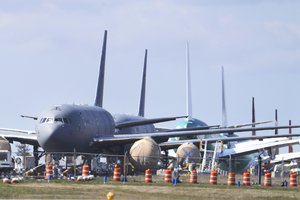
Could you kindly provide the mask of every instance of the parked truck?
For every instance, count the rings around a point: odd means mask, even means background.
[[[0,137],[0,172],[11,172],[14,168],[14,163],[11,156],[11,147],[8,141],[4,138]]]

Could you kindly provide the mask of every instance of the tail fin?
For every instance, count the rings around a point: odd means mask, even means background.
[[[104,106],[103,105],[103,101],[104,83],[105,65],[106,50],[107,36],[107,30],[105,30],[104,35],[103,45],[102,49],[102,53],[100,63],[100,68],[99,72],[98,83],[96,97],[94,105],[100,107]]]
[[[278,112],[276,108],[275,111],[275,126],[278,126]],[[275,129],[275,135],[278,135],[278,129]]]
[[[187,111],[188,119],[192,119],[192,105],[191,88],[191,82],[190,71],[190,67],[189,50],[189,44],[187,41],[186,46],[186,93],[187,103],[186,107]]]
[[[255,114],[255,99],[256,98],[252,97],[252,127],[255,127],[255,121],[256,123]],[[252,131],[252,136],[255,136],[256,135],[256,131]]]
[[[223,65],[221,69],[222,69],[222,125],[223,127],[227,127],[228,123],[227,125],[227,114],[226,105],[225,90],[225,83],[224,74],[224,70]]]
[[[144,64],[142,80],[141,94],[140,99],[139,111],[138,115],[142,117],[144,117],[145,107],[145,101],[146,79],[147,62],[147,48],[145,51]]]
[[[275,126],[278,126],[278,112],[276,108],[275,111]],[[279,148],[277,147],[275,147],[274,152],[275,154],[274,155],[280,154],[279,153]],[[278,135],[278,129],[275,129],[275,135]]]
[[[293,147],[294,146],[290,145],[288,147],[288,153],[293,153]],[[289,134],[292,134],[292,130],[293,129],[289,128]],[[290,119],[289,122],[289,126],[293,125],[292,124]],[[292,140],[292,138],[289,139]]]

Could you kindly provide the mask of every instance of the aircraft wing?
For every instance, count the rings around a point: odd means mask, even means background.
[[[257,131],[272,130],[279,129],[296,128],[300,128],[300,126],[271,126],[269,127],[260,127],[238,128],[225,128],[215,129],[201,130],[183,131],[161,132],[150,133],[130,134],[116,134],[111,136],[103,135],[98,135],[94,140],[95,143],[108,144],[123,144],[127,143],[134,142],[145,137],[149,137],[153,138],[156,142],[164,142],[170,137],[195,136],[193,135],[206,135],[213,134],[241,132]]]
[[[250,154],[255,152],[269,148],[276,147],[282,147],[287,146],[293,144],[298,144],[300,143],[300,139],[295,139],[291,140],[282,138],[284,139],[277,139],[277,141],[271,140],[270,142],[266,141],[257,141],[256,143],[248,144],[246,143],[248,142],[240,143],[239,142],[239,146],[230,149],[226,149],[219,153],[218,156],[219,158],[226,157],[230,157],[228,156],[234,157],[241,156],[246,154]]]
[[[185,118],[188,116],[180,116],[178,117],[172,117],[160,118],[146,119],[134,121],[123,122],[119,123],[116,124],[116,128],[119,129],[131,127],[136,126],[151,124],[159,123],[164,122],[171,121],[181,118]]]
[[[205,143],[205,142],[210,143],[214,143],[218,141],[227,142],[237,141],[250,140],[262,140],[270,138],[277,138],[284,137],[288,138],[295,137],[299,137],[300,135],[300,134],[281,134],[279,135],[270,135],[254,136],[236,137],[218,137],[214,138],[198,139],[183,140],[169,141],[160,143],[159,146],[164,150],[176,148],[183,144],[184,143],[192,143],[198,146],[200,142]]]
[[[37,136],[35,132],[34,131],[30,131],[24,130],[14,129],[0,128],[0,136],[5,138],[6,139],[10,142],[18,142],[32,145],[37,146],[39,146],[37,139]]]
[[[275,157],[272,161],[271,159],[271,163],[281,163],[283,161],[289,161],[293,160],[300,159],[300,152],[295,152],[293,153],[288,153],[275,155]]]

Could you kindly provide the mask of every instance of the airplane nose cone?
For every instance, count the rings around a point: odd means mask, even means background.
[[[38,134],[37,139],[42,148],[47,152],[64,151],[66,144],[65,137],[63,137],[63,129],[65,128],[59,125],[49,124],[47,124],[38,128]]]

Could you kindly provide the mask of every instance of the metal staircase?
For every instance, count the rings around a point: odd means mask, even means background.
[[[208,150],[207,147],[207,142],[206,140],[202,149],[201,147],[201,151],[203,151],[203,156],[201,168],[201,173],[210,172],[216,168],[217,166],[218,157],[218,153],[222,152],[223,150],[223,142],[221,141],[217,141],[215,144],[215,149],[213,150]]]

